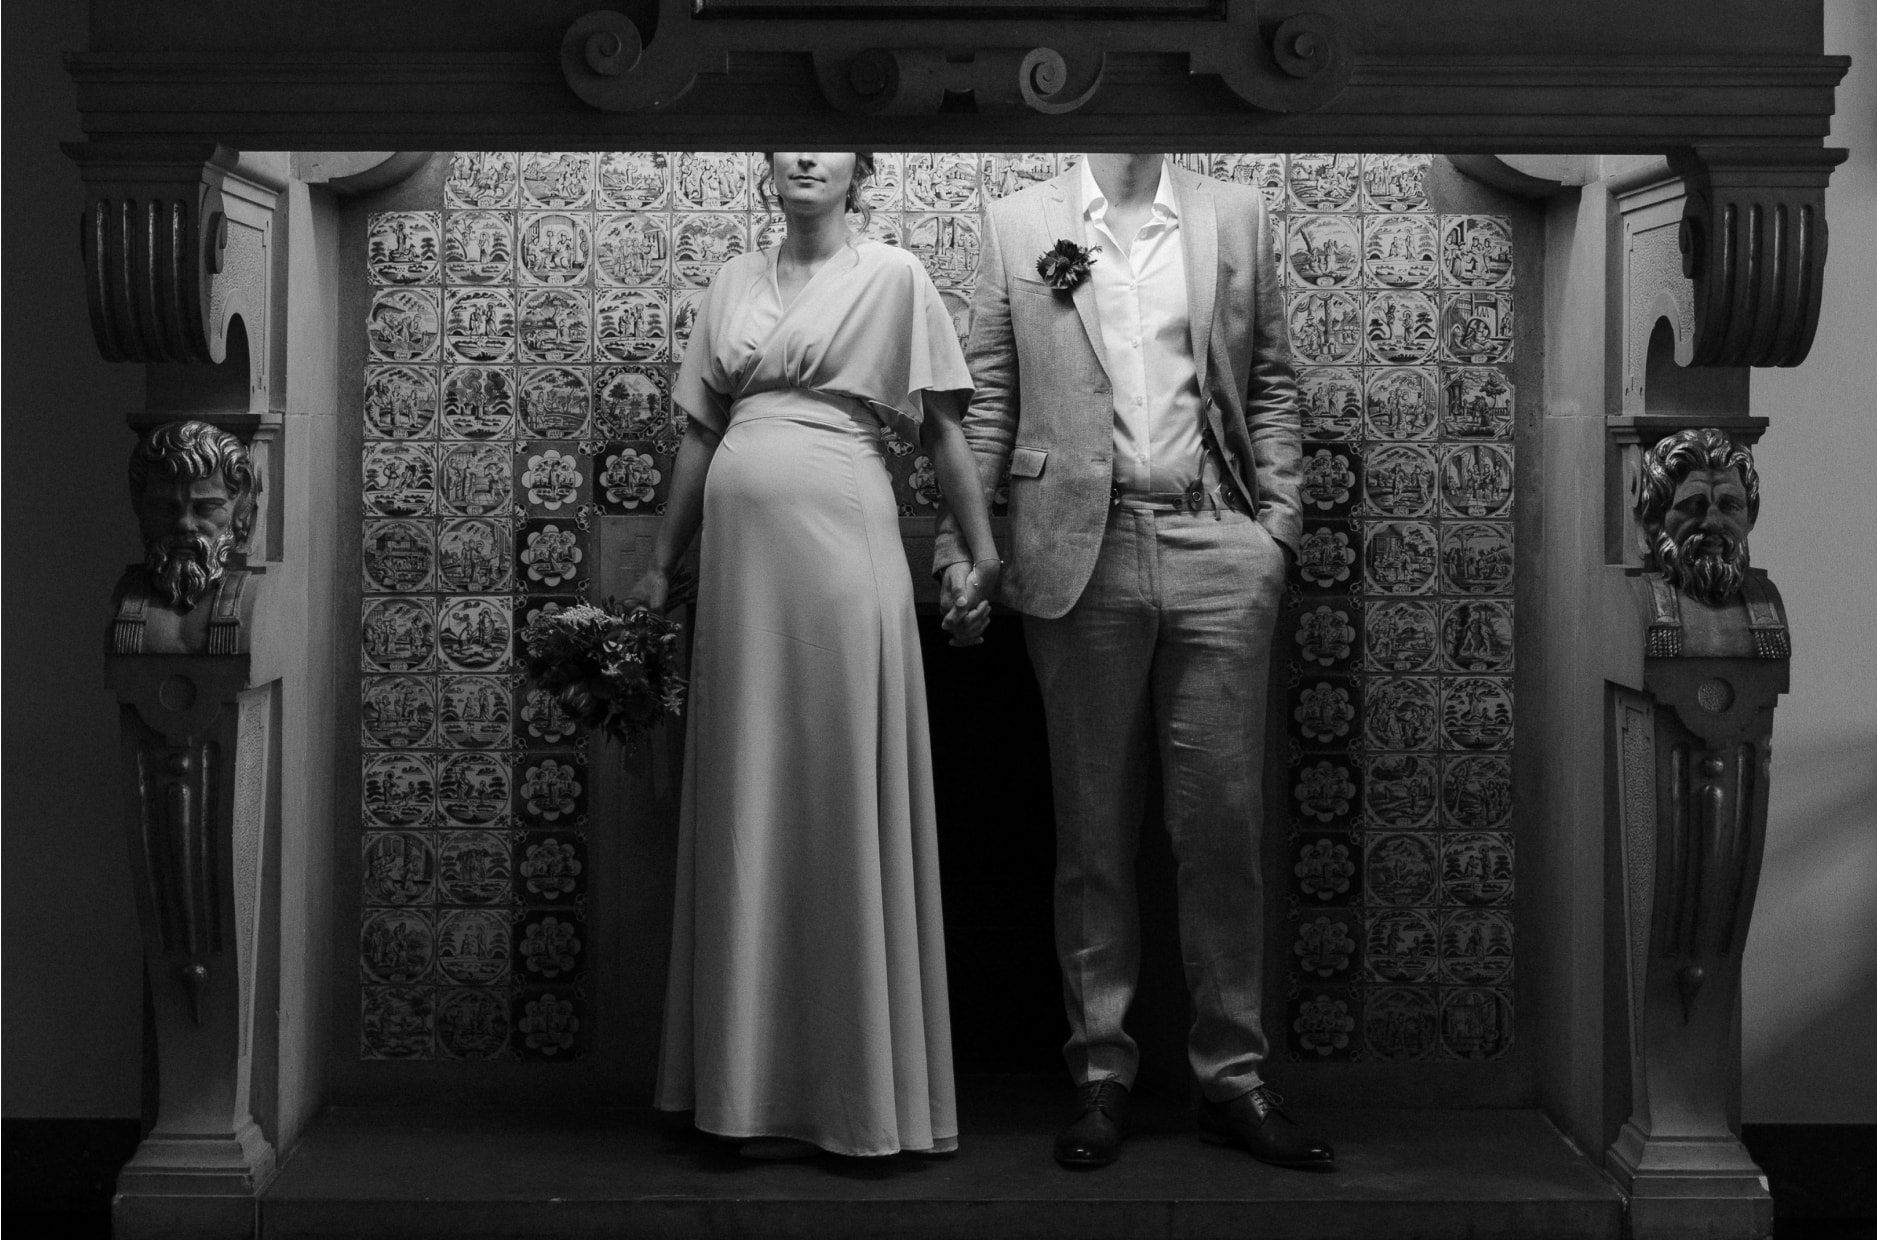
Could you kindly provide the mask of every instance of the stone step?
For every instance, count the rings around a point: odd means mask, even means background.
[[[1275,1240],[1446,1240],[1621,1240],[1623,1201],[1609,1180],[1535,1110],[1314,1109],[1297,1117],[1334,1143],[1341,1168],[1329,1175],[1277,1170],[1196,1139],[1185,1108],[1145,1097],[1135,1106],[1139,1129],[1111,1168],[1073,1174],[1051,1162],[1048,1143],[1069,1098],[1066,1087],[977,1080],[962,1088],[963,1148],[952,1158],[815,1159],[799,1163],[755,1163],[650,1111],[560,1112],[426,1108],[333,1108],[305,1136],[261,1201],[262,1235],[270,1240],[518,1240],[607,1237],[919,1240],[1191,1240],[1253,1236]]]

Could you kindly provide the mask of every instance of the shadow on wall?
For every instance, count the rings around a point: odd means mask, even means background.
[[[1846,1089],[1841,1065],[1867,1058],[1877,1035],[1877,836],[1869,823],[1877,797],[1877,731],[1812,742],[1794,736],[1783,743],[1776,729],[1772,778],[1776,802],[1744,965],[1747,989],[1756,997],[1743,1014],[1744,1113],[1759,1122],[1868,1122],[1877,1111],[1877,1090],[1864,1087],[1869,1074],[1853,1074]]]

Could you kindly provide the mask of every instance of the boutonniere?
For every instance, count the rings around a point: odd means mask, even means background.
[[[1097,246],[1086,249],[1067,239],[1059,239],[1053,248],[1041,255],[1036,262],[1036,269],[1040,277],[1056,292],[1070,292],[1089,277],[1091,265],[1102,247]]]

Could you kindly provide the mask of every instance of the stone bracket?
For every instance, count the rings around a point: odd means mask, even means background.
[[[981,13],[890,20],[860,7],[819,10],[820,16],[779,18],[767,7],[745,15],[735,6],[694,5],[687,0],[661,0],[655,35],[649,43],[636,22],[617,10],[593,10],[574,21],[563,36],[560,57],[566,83],[584,102],[603,111],[624,112],[663,108],[683,97],[702,76],[726,74],[733,55],[766,53],[781,47],[812,48],[816,77],[827,104],[852,115],[935,115],[951,98],[964,98],[979,113],[1063,115],[1080,109],[1101,91],[1110,48],[1123,47],[1131,54],[1184,55],[1191,74],[1217,77],[1243,102],[1260,111],[1289,112],[1320,108],[1343,92],[1353,69],[1353,53],[1340,25],[1325,13],[1301,13],[1268,24],[1259,20],[1256,0],[1231,0],[1202,15],[1099,17],[1071,22],[986,21]],[[1002,37],[986,46],[986,29]]]

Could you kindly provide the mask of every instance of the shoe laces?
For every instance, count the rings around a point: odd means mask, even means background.
[[[1092,1109],[1098,1110],[1111,1118],[1120,1097],[1125,1096],[1125,1087],[1114,1077],[1105,1077],[1097,1081],[1086,1083],[1082,1086],[1082,1097],[1085,1110]]]

